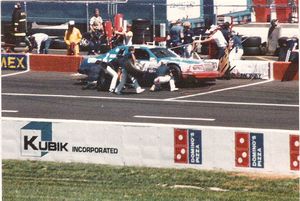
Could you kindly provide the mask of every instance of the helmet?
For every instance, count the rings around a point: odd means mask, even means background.
[[[84,38],[80,41],[80,45],[84,47],[88,47],[90,42],[88,42],[90,41],[85,38]]]
[[[17,2],[14,6],[15,8],[20,9],[21,7],[21,6],[20,2]]]

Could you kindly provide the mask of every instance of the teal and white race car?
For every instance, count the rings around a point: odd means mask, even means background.
[[[205,61],[198,59],[182,58],[175,53],[171,50],[164,47],[157,46],[143,45],[133,45],[135,48],[135,56],[138,62],[134,69],[137,73],[141,74],[144,72],[153,72],[159,65],[160,61],[167,64],[170,68],[177,82],[183,81],[189,79],[201,80],[202,81],[209,80],[213,80],[219,77],[218,64],[217,62],[209,61]],[[84,58],[79,68],[85,69],[94,64],[101,62],[111,63],[125,55],[128,51],[129,46],[119,46],[106,53],[91,57]]]

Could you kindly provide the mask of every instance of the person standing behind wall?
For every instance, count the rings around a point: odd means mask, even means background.
[[[81,40],[82,36],[79,30],[75,26],[75,22],[73,21],[69,21],[68,26],[68,28],[65,33],[64,40],[67,45],[67,55],[78,55],[79,53],[79,44]]]
[[[183,56],[183,48],[181,47],[182,43],[182,40],[184,36],[183,31],[183,27],[180,20],[175,21],[177,22],[172,22],[173,25],[170,30],[170,46],[173,48],[174,52],[175,52],[181,56]]]
[[[230,23],[228,22],[226,22],[222,25],[221,30],[221,31],[226,41],[229,42],[229,40],[231,32],[230,27]]]
[[[26,33],[26,29],[27,17],[25,12],[23,11],[22,10],[21,4],[19,2],[14,5],[14,9],[12,15],[12,32],[14,39],[16,45],[17,45],[21,42],[23,42],[25,41]]]
[[[189,58],[191,57],[191,53],[193,48],[193,44],[192,46],[194,40],[193,37],[194,37],[194,33],[192,29],[191,28],[191,23],[189,22],[185,22],[183,23],[184,31],[184,36],[183,40],[184,48],[184,56],[185,58]]]
[[[268,37],[267,50],[267,54],[270,55],[274,55],[276,50],[278,46],[278,40],[281,35],[281,28],[278,24],[278,20],[277,19],[273,19],[270,24],[270,26],[268,32]]]
[[[94,16],[92,18],[91,16],[90,23],[90,31],[92,32],[99,31],[103,31],[103,20],[101,16],[100,17],[100,12],[98,8],[95,8],[94,12]]]
[[[121,35],[123,40],[123,44],[126,45],[131,46],[132,44],[133,32],[131,30],[131,26],[132,28],[131,24],[128,24],[126,28],[127,28],[126,31],[122,29],[122,31],[115,31],[115,34],[117,34]]]
[[[219,59],[225,55],[225,50],[228,44],[222,33],[216,25],[212,25],[209,31],[208,31],[210,34],[209,38],[206,39],[198,42],[203,43],[210,42],[214,40],[215,41],[218,48],[218,52],[216,57],[213,59]]]
[[[244,51],[243,49],[241,37],[236,33],[233,30],[229,36],[229,51],[230,49],[229,58],[230,66],[232,67],[236,66],[236,60],[241,60],[243,53],[244,55]]]

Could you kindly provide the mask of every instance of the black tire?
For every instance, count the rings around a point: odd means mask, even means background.
[[[261,44],[261,37],[256,37],[257,36],[253,37],[243,37],[243,41],[245,42],[242,43],[243,47],[259,47]]]
[[[288,37],[281,37],[278,39],[278,43],[279,47],[283,47],[287,46],[287,41]]]
[[[140,77],[142,77],[144,73],[143,71],[137,68],[136,67],[131,61],[127,60],[123,61],[125,62],[125,66],[129,74],[137,78]]]
[[[110,75],[107,73],[105,72],[107,71],[102,70],[99,74],[99,76],[97,80],[97,85],[96,87],[98,91],[108,91],[110,86],[111,79],[112,79]]]
[[[244,50],[244,55],[251,56],[261,55],[261,51],[260,47],[245,47]]]
[[[168,66],[174,77],[175,83],[177,84],[182,82],[182,73],[180,67],[175,64],[169,64]]]

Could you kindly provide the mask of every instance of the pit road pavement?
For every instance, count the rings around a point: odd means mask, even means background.
[[[203,84],[196,86],[184,86],[177,92],[169,92],[166,88],[159,92],[149,92],[149,86],[143,94],[135,94],[133,89],[126,89],[124,95],[117,95],[106,92],[94,90],[82,90],[80,85],[70,78],[70,73],[31,72],[2,77],[2,117],[34,118],[51,119],[104,121],[127,122],[192,125],[255,128],[294,130],[299,130],[299,81],[284,82],[276,81],[236,79],[226,80],[218,80],[214,83]],[[5,76],[12,72],[1,72]]]

